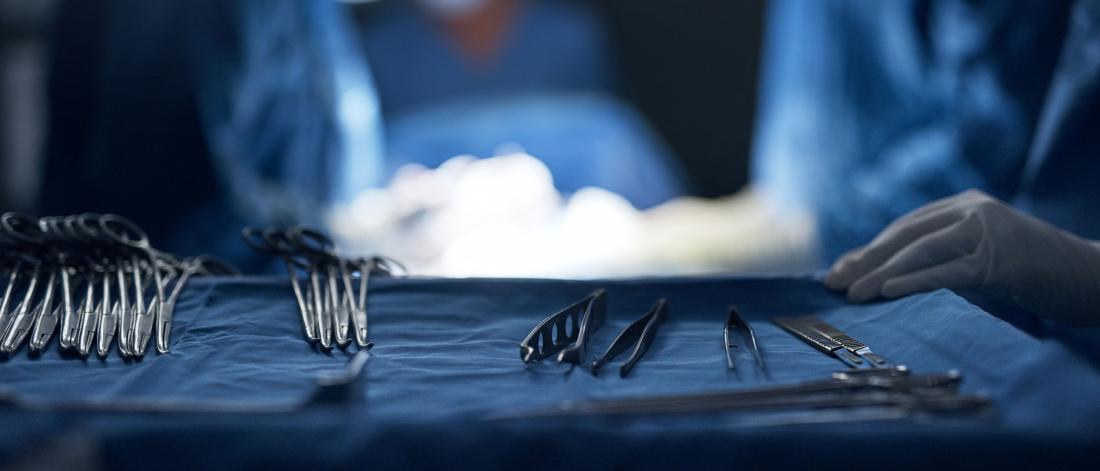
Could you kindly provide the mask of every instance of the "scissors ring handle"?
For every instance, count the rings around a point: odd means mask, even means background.
[[[335,244],[326,236],[320,232],[315,230],[299,226],[289,229],[288,236],[293,245],[308,256],[315,258],[329,258],[333,259],[337,258]]]
[[[290,257],[296,254],[295,248],[291,244],[287,231],[272,227],[265,229],[262,233],[262,237],[265,243],[270,247],[271,253],[285,257]]]
[[[7,212],[0,216],[0,232],[2,232],[5,238],[19,244],[39,245],[43,244],[44,240],[43,234],[39,227],[37,219],[31,216],[25,214],[13,212]]]
[[[61,233],[67,240],[70,245],[86,245],[92,242],[86,234],[77,216],[66,216],[61,219],[60,224]]]
[[[269,255],[277,255],[279,253],[264,234],[265,232],[253,226],[245,226],[241,231],[241,238],[246,245],[257,252]]]
[[[136,249],[146,250],[150,249],[149,241],[145,232],[133,222],[121,216],[112,214],[106,214],[99,217],[98,222],[100,227],[105,235],[114,241]]]
[[[62,217],[51,216],[40,218],[38,222],[39,228],[47,242],[54,243],[60,245],[64,245],[70,243],[69,236],[63,228],[64,221]]]
[[[73,216],[69,219],[71,228],[74,233],[78,233],[83,239],[93,244],[100,245],[107,245],[113,242],[112,238],[106,234],[99,223],[103,216],[99,214],[91,213],[85,213],[77,216]]]
[[[193,262],[197,264],[201,274],[205,276],[240,276],[240,271],[227,262],[216,257],[208,255],[204,255],[193,258]]]
[[[401,263],[392,258],[376,255],[365,261],[368,266],[371,272],[393,276],[396,272],[395,268],[400,269],[400,274],[408,274],[407,268]]]

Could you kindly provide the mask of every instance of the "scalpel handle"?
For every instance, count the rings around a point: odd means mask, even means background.
[[[888,367],[893,364],[884,357],[873,352],[863,343],[853,338],[834,326],[826,322],[816,318],[806,318],[806,325],[841,345],[850,352],[855,354],[869,362],[876,367]]]
[[[862,358],[848,350],[838,343],[812,328],[806,323],[797,318],[775,318],[773,322],[815,348],[822,352],[839,359],[851,368],[864,368],[868,365]]]

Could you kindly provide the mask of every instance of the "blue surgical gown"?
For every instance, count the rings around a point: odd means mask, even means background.
[[[869,241],[892,220],[925,203],[972,187],[981,189],[1083,237],[1100,238],[1100,219],[1094,207],[1100,200],[1100,22],[1100,2],[1030,1],[975,2],[956,0],[776,0],[770,7],[752,171],[759,188],[790,207],[809,211],[817,217],[824,264],[846,251]]]
[[[239,240],[238,231],[243,224],[318,224],[325,207],[350,199],[357,191],[382,182],[381,117],[368,68],[356,45],[344,7],[333,1],[289,0],[192,1],[150,0],[141,2],[107,1],[91,3],[73,1],[62,4],[54,39],[49,90],[50,116],[41,208],[44,213],[114,212],[130,218],[146,229],[157,248],[183,254],[211,252],[247,266],[258,261]]]
[[[379,96],[386,119],[386,176],[393,176],[402,165],[414,163],[434,167],[457,155],[490,156],[510,150],[524,150],[542,161],[553,175],[555,187],[567,195],[589,186],[616,192],[638,208],[648,208],[686,193],[683,174],[673,153],[639,112],[613,94],[616,77],[614,58],[597,14],[583,3],[548,0],[521,0],[497,51],[480,61],[464,58],[436,21],[411,2],[380,4],[373,17],[363,25],[362,42],[378,85]]]

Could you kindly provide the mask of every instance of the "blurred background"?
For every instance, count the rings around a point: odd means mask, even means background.
[[[239,259],[229,226],[239,222],[320,224],[341,233],[349,249],[390,252],[431,266],[454,240],[416,242],[424,250],[391,241],[409,236],[362,213],[318,219],[306,200],[355,202],[356,190],[342,190],[330,177],[275,161],[299,159],[319,168],[327,136],[337,136],[376,163],[347,185],[383,189],[406,163],[433,169],[457,155],[530,154],[539,159],[487,170],[522,179],[548,169],[561,199],[589,186],[622,196],[630,208],[647,209],[679,196],[717,197],[734,194],[747,183],[764,7],[763,0],[738,2],[702,1],[681,5],[645,0],[456,0],[336,2],[329,9],[303,2],[231,2],[2,0],[0,48],[0,208],[39,214],[85,211],[119,212],[142,224],[158,244],[185,251],[214,251]],[[559,227],[565,201],[551,199],[499,210],[490,222],[459,214],[477,227],[516,218],[515,212],[547,213],[524,229],[544,233],[545,226]],[[361,95],[356,102],[296,89],[320,70],[335,70],[338,93]],[[434,265],[435,272],[584,274],[586,267],[466,269]],[[329,117],[328,105],[359,115],[358,130],[343,132]],[[235,202],[260,219],[248,221],[216,209]],[[247,174],[259,174],[291,190],[273,189]],[[272,200],[297,200],[296,208],[273,207]],[[476,227],[454,230],[453,239],[467,238]],[[296,189],[294,184],[325,186],[329,192]],[[283,105],[264,105],[265,94],[278,96]],[[376,197],[359,205],[378,212]],[[251,166],[220,162],[230,159],[256,162]],[[299,140],[279,136],[289,131],[303,134]],[[365,64],[366,73],[341,72]]]
[[[1079,235],[1096,235],[1091,201],[1065,192],[1093,192],[1089,109],[1051,87],[1091,93],[1088,38],[1099,14],[1094,2],[975,2],[964,0],[772,0],[671,2],[652,0],[145,0],[0,0],[0,208],[41,214],[120,213],[141,225],[159,248],[181,254],[215,253],[250,271],[264,271],[271,262],[248,251],[238,238],[242,225],[307,225],[325,230],[349,253],[379,253],[403,261],[417,274],[438,275],[588,277],[713,273],[803,272],[822,268],[846,251],[866,243],[892,220],[930,201],[976,187]]]

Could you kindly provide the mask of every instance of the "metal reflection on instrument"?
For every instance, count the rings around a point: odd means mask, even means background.
[[[43,352],[56,331],[60,348],[84,357],[95,351],[102,359],[107,357],[115,340],[123,357],[141,357],[150,338],[155,334],[159,353],[168,353],[174,306],[187,279],[196,275],[236,275],[236,270],[227,264],[208,257],[181,260],[153,248],[144,232],[135,223],[116,215],[87,214],[37,218],[17,213],[5,213],[0,216],[0,273],[6,275],[0,303],[0,352],[11,355],[25,342],[31,352]]]

